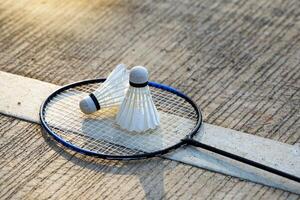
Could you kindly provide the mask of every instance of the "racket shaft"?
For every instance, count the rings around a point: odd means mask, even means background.
[[[275,174],[289,179],[297,182],[300,183],[300,178],[298,177],[279,170],[273,168],[254,161],[250,160],[234,154],[230,153],[214,147],[210,146],[194,140],[192,139],[186,138],[188,139],[183,139],[184,142],[191,145],[210,151],[221,155],[232,159],[238,161],[252,166],[269,172]]]

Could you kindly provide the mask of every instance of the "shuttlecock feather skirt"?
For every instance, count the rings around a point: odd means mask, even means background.
[[[145,131],[149,129],[155,129],[159,124],[159,115],[151,96],[151,94],[148,86],[141,88],[129,87],[128,91],[121,105],[118,113],[116,119],[117,124],[122,128],[131,131],[141,132]]]
[[[115,106],[119,106],[123,100],[125,96],[127,90],[129,86],[129,72],[124,64],[119,64],[109,75],[107,79],[94,91],[88,95],[83,98],[79,103],[79,106],[82,112],[86,114],[90,114],[95,112],[100,109]]]
[[[99,103],[102,108],[116,106],[121,104],[125,96],[127,89],[128,86],[125,85],[121,83],[118,85],[110,85],[108,84],[100,86],[99,90],[92,93],[96,96],[96,97]]]

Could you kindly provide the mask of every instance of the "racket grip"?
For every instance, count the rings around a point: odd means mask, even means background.
[[[191,145],[210,151],[223,156],[252,166],[260,169],[280,176],[297,182],[300,183],[300,178],[291,174],[284,172],[268,166],[262,164],[245,158],[225,151],[209,145],[199,142],[190,138],[186,138],[186,139],[181,140],[187,144]]]

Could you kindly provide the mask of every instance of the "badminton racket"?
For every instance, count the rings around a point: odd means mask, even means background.
[[[118,110],[117,106],[102,109],[97,112],[90,115],[86,115],[81,112],[78,105],[81,99],[99,87],[106,79],[94,79],[82,81],[65,86],[57,90],[50,95],[41,106],[40,113],[40,119],[42,127],[56,140],[65,146],[75,151],[86,155],[99,157],[105,159],[126,160],[143,159],[162,155],[179,148],[184,145],[192,145],[215,153],[223,156],[252,166],[295,181],[300,183],[300,178],[290,174],[248,159],[200,142],[194,139],[202,124],[202,117],[201,112],[197,105],[187,96],[181,92],[171,87],[153,82],[149,82],[149,85],[152,97],[160,116],[160,124],[159,128],[141,133],[131,132],[121,129],[115,122],[115,117]]]

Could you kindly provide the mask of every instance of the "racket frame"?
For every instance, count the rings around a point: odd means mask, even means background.
[[[67,141],[58,135],[53,131],[51,129],[47,123],[44,118],[45,109],[50,101],[58,94],[69,89],[84,85],[102,83],[107,79],[103,78],[98,79],[90,79],[77,82],[73,83],[63,86],[52,93],[46,99],[42,104],[40,108],[39,116],[41,125],[44,130],[58,142],[64,146],[79,153],[90,156],[111,160],[130,160],[145,159],[165,154],[184,145],[187,145],[185,139],[180,140],[177,144],[166,148],[162,150],[156,151],[149,153],[146,152],[141,154],[131,155],[111,155],[103,154],[85,149],[71,143]],[[197,132],[200,128],[203,122],[202,118],[202,114],[198,106],[194,103],[192,99],[176,89],[166,85],[154,82],[149,81],[149,86],[168,91],[180,97],[185,99],[194,109],[197,116],[197,122],[192,131],[186,135],[186,139],[192,138]]]

